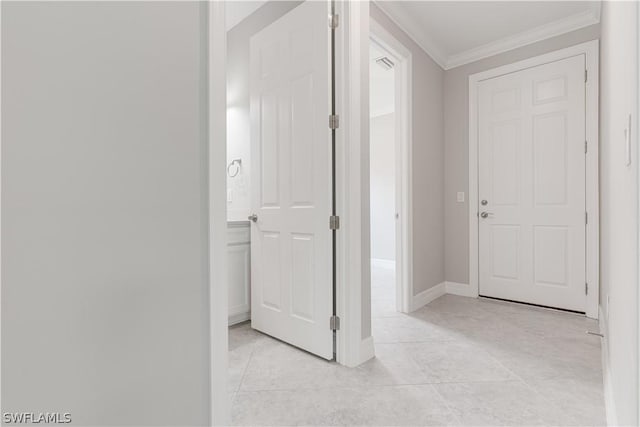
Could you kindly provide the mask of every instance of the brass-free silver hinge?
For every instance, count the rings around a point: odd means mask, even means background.
[[[589,213],[585,212],[585,224],[588,224],[588,214]]]
[[[585,283],[585,295],[588,295],[588,283]]]
[[[588,149],[588,143],[585,139],[585,154],[587,153]]]
[[[586,69],[584,72],[584,81],[587,82],[588,80],[588,72]]]
[[[330,216],[329,225],[330,230],[338,230],[340,227],[340,220],[339,216]]]
[[[331,14],[333,15],[329,15],[329,21],[328,19],[330,29],[334,29],[338,28],[339,22],[339,15],[335,14]]]
[[[337,115],[330,115],[329,118],[329,128],[333,130],[338,129],[339,127],[339,116]]]
[[[330,330],[335,331],[339,330],[340,328],[340,318],[337,316],[331,316],[330,319]]]

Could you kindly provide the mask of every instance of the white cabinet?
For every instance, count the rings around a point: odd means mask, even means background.
[[[250,300],[251,278],[250,243],[250,233],[249,222],[228,222],[228,235],[227,252],[228,274],[229,326],[250,319]]]

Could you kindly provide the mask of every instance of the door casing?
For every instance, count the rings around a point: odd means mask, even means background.
[[[586,155],[586,206],[588,217],[586,228],[586,275],[588,286],[586,309],[586,316],[598,320],[599,292],[599,185],[598,172],[599,138],[599,40],[594,40],[475,74],[469,76],[469,271],[470,295],[477,297],[479,286],[479,236],[478,199],[478,86],[481,81],[581,54],[585,54],[587,75],[586,88],[586,136],[588,147]]]
[[[395,190],[397,219],[395,232],[396,246],[396,311],[407,313],[412,312],[413,280],[413,244],[412,240],[413,232],[412,197],[412,166],[411,162],[412,154],[412,54],[406,47],[374,19],[370,17],[370,35],[371,39],[394,57],[395,63],[394,101],[395,121]]]

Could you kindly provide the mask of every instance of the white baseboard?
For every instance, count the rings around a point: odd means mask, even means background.
[[[245,321],[250,320],[251,316],[250,317],[250,312],[242,312],[244,313],[233,314],[235,315],[230,315],[228,318],[228,325],[231,326]]]
[[[369,337],[362,340],[360,344],[360,358],[359,365],[371,359],[375,356],[375,352],[374,343],[373,337]]]
[[[604,334],[601,344],[603,381],[604,391],[604,397],[606,413],[607,426],[617,426],[617,415],[612,386],[608,352],[608,341],[607,337],[608,333],[608,325],[601,306],[599,306],[599,323],[600,333]]]
[[[395,269],[396,264],[395,260],[372,258],[371,261],[371,266],[374,267],[384,268]]]
[[[419,309],[434,300],[442,296],[446,293],[445,281],[435,286],[419,293],[411,298],[410,311],[412,312]]]
[[[447,281],[445,284],[446,289],[446,293],[449,294],[468,297],[478,297],[477,293],[472,290],[470,285],[461,283],[451,282]]]

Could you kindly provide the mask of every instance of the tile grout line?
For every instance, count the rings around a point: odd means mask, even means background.
[[[430,386],[436,394],[437,395],[453,417],[455,418],[459,425],[463,425],[463,423],[460,417],[454,412],[449,403],[440,392],[433,384],[430,384]]]
[[[244,382],[247,371],[250,364],[253,358],[254,353],[256,349],[256,343],[254,342],[250,353],[249,358],[245,366],[238,385],[235,392],[234,399],[234,401],[238,393],[242,391],[241,389]],[[232,405],[233,407],[233,403],[232,401]]]

